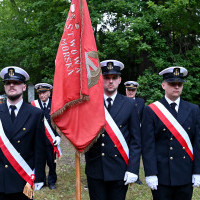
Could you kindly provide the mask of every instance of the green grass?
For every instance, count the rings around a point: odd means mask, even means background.
[[[73,147],[72,147],[66,139],[62,137],[62,142],[61,146],[63,154],[63,157],[58,161],[57,166],[57,171],[58,179],[56,184],[57,188],[56,190],[51,190],[47,187],[42,188],[40,191],[36,191],[34,200],[76,200],[76,196],[75,163],[75,155]],[[129,187],[127,195],[126,200],[150,200],[152,199],[150,190],[146,184],[145,185],[145,180],[144,173],[142,165],[141,164],[140,177],[141,181],[144,183],[143,185],[133,184]],[[81,158],[81,200],[89,200],[88,190],[85,190],[84,187],[86,184],[86,177],[84,171],[85,166],[84,155],[82,155]],[[200,200],[200,188],[195,188],[194,191],[193,199],[191,200]]]

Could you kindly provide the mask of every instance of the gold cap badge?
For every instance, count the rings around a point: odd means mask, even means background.
[[[180,68],[174,68],[174,72],[173,72],[175,76],[179,76],[180,74]]]
[[[12,68],[11,67],[8,71],[9,76],[14,76],[14,69]]]
[[[113,68],[113,63],[112,62],[108,62],[107,67],[108,70],[112,70]]]

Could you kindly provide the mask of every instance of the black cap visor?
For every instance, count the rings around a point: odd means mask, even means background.
[[[4,77],[4,78],[3,82],[11,80],[18,81],[24,83],[25,83],[25,77],[23,75],[15,73],[15,75],[13,76],[9,76],[7,73]]]
[[[121,75],[121,71],[119,66],[113,66],[112,69],[110,69],[106,66],[105,66],[100,69],[102,69],[102,73],[103,75],[116,74]]]
[[[178,74],[180,75],[175,75],[172,73],[167,73],[163,75],[163,80],[167,82],[185,82],[184,78],[182,73]]]
[[[132,91],[134,91],[138,88],[134,87],[126,87],[127,90]]]
[[[168,79],[164,79],[164,81],[169,82],[185,82],[187,81],[181,78],[170,78]]]
[[[37,91],[38,94],[41,93],[48,91],[50,91],[50,89],[48,88],[39,88]]]

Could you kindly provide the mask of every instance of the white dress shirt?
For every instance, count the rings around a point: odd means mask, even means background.
[[[108,107],[108,103],[107,98],[111,98],[112,99],[111,104],[112,106],[113,104],[113,103],[116,97],[117,93],[117,91],[114,95],[110,96],[110,97],[105,94],[104,95],[104,102],[105,100],[106,107]]]
[[[166,101],[170,104],[169,105],[172,103],[176,103],[175,110],[178,112],[180,101],[180,97],[175,101],[171,101],[170,99],[165,96]]]
[[[44,107],[44,102],[46,104],[46,108],[47,108],[49,101],[49,97],[48,100],[45,102],[41,101],[42,103],[43,109]]]
[[[17,116],[18,113],[20,108],[21,108],[23,101],[23,99],[20,101],[16,104],[15,103],[16,109],[13,111],[15,112],[15,116]],[[11,114],[11,110],[10,105],[14,105],[12,104],[10,104],[7,99],[7,104],[9,111],[10,115]]]

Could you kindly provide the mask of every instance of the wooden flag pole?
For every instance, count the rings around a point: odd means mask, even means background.
[[[80,153],[76,152],[75,153],[75,160],[76,174],[76,200],[81,200],[81,186],[80,171]]]

